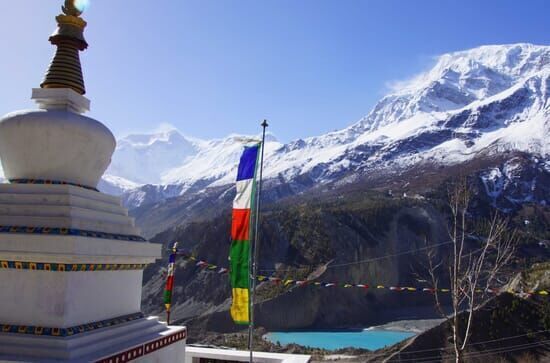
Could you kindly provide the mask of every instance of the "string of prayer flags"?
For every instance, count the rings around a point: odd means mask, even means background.
[[[450,293],[451,290],[447,288],[419,287],[409,286],[387,286],[379,284],[366,284],[362,283],[358,284],[350,283],[326,282],[311,280],[302,280],[286,279],[273,276],[257,275],[256,280],[260,282],[269,282],[275,284],[282,284],[287,287],[294,286],[303,287],[307,285],[311,285],[323,288],[355,288],[381,290],[386,290],[394,292],[423,292],[433,294],[437,292],[442,293]],[[497,294],[504,291],[522,296],[528,296],[537,295],[546,296],[550,295],[550,291],[544,290],[518,291],[508,289],[507,290],[492,287],[485,289],[475,289],[475,293],[484,293]],[[195,265],[199,267],[203,270],[218,270],[217,274],[224,274],[231,271],[227,268],[220,268],[203,260],[199,260]],[[178,250],[176,254],[190,260],[197,260],[191,254]],[[169,277],[170,275],[170,267],[169,269]]]

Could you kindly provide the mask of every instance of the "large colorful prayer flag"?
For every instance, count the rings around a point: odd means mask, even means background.
[[[236,196],[233,203],[230,256],[230,279],[232,290],[232,303],[230,311],[234,322],[238,324],[249,324],[250,278],[250,268],[249,263],[252,232],[251,228],[252,222],[256,185],[256,173],[258,165],[258,157],[261,144],[259,143],[250,147],[246,147],[240,159],[236,184]]]

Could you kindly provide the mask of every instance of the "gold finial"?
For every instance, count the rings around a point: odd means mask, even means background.
[[[69,16],[73,16],[78,17],[82,14],[82,11],[77,8],[75,4],[76,0],[65,0],[65,3],[62,7],[62,9],[63,13]]]

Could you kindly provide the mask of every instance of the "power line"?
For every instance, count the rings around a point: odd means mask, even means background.
[[[470,358],[476,358],[488,355],[492,355],[497,354],[506,353],[519,350],[523,350],[528,348],[532,348],[538,346],[547,346],[550,342],[550,340],[544,340],[536,342],[514,345],[510,347],[504,347],[487,350],[481,352],[477,352],[465,353],[464,356]],[[455,355],[450,355],[451,358]]]
[[[492,355],[508,353],[515,351],[521,350],[525,350],[530,348],[534,348],[538,346],[546,346],[550,341],[550,340],[546,340],[542,341],[517,345],[509,347],[504,347],[488,350],[482,352],[478,352],[464,353],[461,357],[468,358],[478,358]],[[455,357],[454,353],[445,356],[441,356],[438,360],[435,361],[439,362],[439,359],[446,359]],[[428,363],[424,361],[417,361],[417,362]]]
[[[343,283],[331,281],[327,282],[318,281],[317,278],[311,279],[299,280],[284,278],[278,278],[274,276],[268,276],[259,275],[257,281],[264,282],[282,283],[286,286],[300,286],[313,285],[327,288],[330,287],[357,288],[378,290],[381,289],[398,291],[421,292],[428,292],[432,293],[436,292],[435,288],[418,287],[408,286],[391,286],[369,283],[370,284],[345,282]],[[218,266],[199,259],[181,250],[177,250],[176,255],[184,257],[188,261],[196,262],[196,266],[198,266],[202,269],[212,273],[223,274],[229,271],[227,268],[221,268]],[[535,294],[542,295],[549,295],[549,292],[545,290],[517,291],[506,290],[507,292],[531,295]],[[502,288],[491,288],[484,289],[476,289],[475,293],[499,293]],[[436,290],[445,294],[451,292],[449,288],[442,288]],[[380,256],[369,260],[381,259],[388,256]],[[453,242],[445,242],[437,245],[449,244]],[[462,258],[469,257],[466,253]],[[293,291],[292,288],[284,293]],[[361,263],[366,261],[357,261]],[[471,252],[476,254],[476,251]],[[404,254],[405,252],[400,253]]]
[[[367,259],[345,263],[336,264],[327,266],[326,269],[328,269],[347,266],[366,263],[373,262],[389,258],[396,257],[413,253],[444,245],[452,244],[454,241],[447,241],[441,243],[419,248],[392,254],[385,255]],[[266,272],[293,272],[303,270],[308,270],[313,269],[312,265],[307,267],[304,267],[292,269],[279,270],[273,269],[262,269],[259,271]]]
[[[546,333],[550,332],[550,329],[544,330],[528,333],[517,335],[501,338],[494,339],[478,342],[473,343],[467,345],[468,347],[485,344],[501,341],[513,339],[526,336]],[[403,351],[398,354],[411,354],[424,352],[437,351],[446,350],[450,350],[455,349],[451,347],[443,348],[436,348],[419,350],[409,351]]]
[[[506,347],[501,347],[489,349],[485,350],[481,352],[476,352],[464,353],[462,356],[466,358],[475,358],[487,355],[491,355],[505,353],[513,351],[521,350],[537,346],[545,345],[550,342],[549,340],[536,341],[538,342],[525,343],[514,345]],[[444,355],[434,355],[427,357],[420,357],[400,359],[398,357],[398,361],[403,362],[412,361],[422,363],[438,362],[443,359],[455,357],[455,354],[448,354]],[[442,351],[454,348],[441,348],[438,350]],[[404,353],[398,352],[397,357]]]

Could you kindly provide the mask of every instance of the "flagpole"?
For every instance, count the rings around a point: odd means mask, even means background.
[[[249,326],[249,331],[248,344],[250,355],[249,363],[253,363],[253,342],[254,320],[254,305],[257,273],[258,267],[260,234],[259,223],[261,199],[263,172],[264,151],[266,130],[268,126],[267,120],[264,120],[261,125],[263,128],[261,148],[260,167],[260,171],[258,185],[258,189],[256,201],[255,216],[255,221],[253,245],[252,275],[251,279],[252,283],[251,296],[249,310],[250,319]]]

